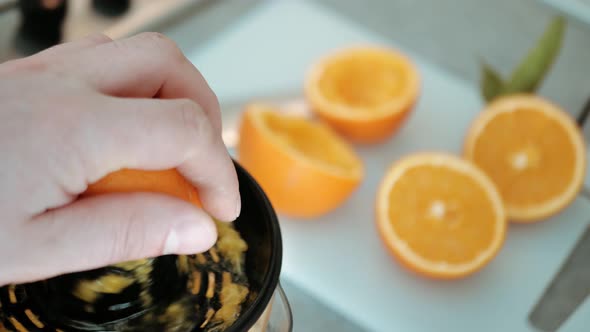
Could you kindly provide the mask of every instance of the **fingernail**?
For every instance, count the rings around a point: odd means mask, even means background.
[[[240,216],[241,210],[241,198],[239,195],[237,199],[237,204],[235,212],[236,219]]]
[[[214,244],[217,239],[217,233],[216,228],[212,220],[194,220],[194,218],[178,225],[170,231],[164,245],[164,254],[194,254],[203,252],[209,250]]]
[[[177,252],[179,247],[179,241],[178,236],[176,230],[172,229],[169,233],[164,246],[164,254],[173,254]]]

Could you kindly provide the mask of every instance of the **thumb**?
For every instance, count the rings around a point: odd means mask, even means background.
[[[200,209],[184,201],[163,195],[148,193],[134,193],[132,194],[111,194],[81,199],[68,206],[40,215],[26,225],[30,239],[23,251],[27,252],[20,263],[21,272],[30,269],[28,273],[18,276],[19,281],[28,281],[51,277],[61,274],[86,270],[126,261],[168,254],[194,254],[208,250],[215,243],[217,236],[215,225],[210,217]]]

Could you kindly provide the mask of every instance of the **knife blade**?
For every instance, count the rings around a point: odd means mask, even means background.
[[[557,331],[563,324],[577,309],[584,301],[590,293],[590,224],[577,242],[574,248],[560,268],[529,315],[529,321],[533,326],[542,331]]]

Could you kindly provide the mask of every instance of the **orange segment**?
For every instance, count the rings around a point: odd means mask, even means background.
[[[506,218],[500,196],[490,179],[471,163],[450,155],[435,153],[427,153],[408,156],[392,166],[381,182],[377,197],[376,206],[377,225],[380,236],[393,255],[412,270],[428,276],[442,278],[455,278],[468,275],[484,267],[498,252],[504,240],[506,229]]]
[[[327,213],[342,204],[360,184],[364,172],[362,163],[350,146],[328,127],[320,123],[316,123],[299,116],[282,114],[272,106],[259,104],[247,105],[241,124],[238,154],[239,162],[256,178],[278,212],[297,217],[309,218]]]
[[[356,141],[363,142],[376,142],[386,139],[394,133],[414,106],[419,94],[420,85],[418,71],[406,56],[395,50],[381,47],[366,46],[345,49],[325,57],[312,66],[305,83],[305,93],[308,101],[317,115],[342,134]]]
[[[102,178],[98,181],[89,185],[83,196],[88,196],[109,193],[151,192],[166,194],[182,199],[195,205],[201,207],[201,205],[196,188],[189,182],[175,169],[149,171],[145,170],[127,169],[123,169],[111,173]]]
[[[515,95],[501,98],[492,103],[478,116],[467,135],[465,153],[467,157],[472,160],[490,176],[499,189],[507,207],[508,216],[515,221],[533,221],[542,219],[563,210],[576,196],[582,185],[585,173],[586,153],[582,136],[576,125],[569,115],[555,105],[539,97],[530,95]]]

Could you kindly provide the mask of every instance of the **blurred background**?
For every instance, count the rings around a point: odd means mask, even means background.
[[[428,58],[432,62],[443,67],[458,76],[474,82],[479,81],[479,60],[484,57],[488,62],[506,73],[515,66],[542,31],[551,17],[558,13],[566,13],[571,20],[562,54],[541,92],[573,112],[578,112],[588,97],[588,80],[590,69],[587,62],[590,56],[590,0],[496,0],[492,1],[480,0],[371,0],[365,1],[343,0],[310,0],[332,10],[390,40]],[[37,39],[32,47],[42,47],[52,42],[51,31],[62,26],[61,41],[76,39],[95,31],[101,31],[115,38],[143,31],[162,31],[175,39],[183,49],[188,50],[204,45],[234,22],[265,1],[261,0],[52,0],[45,1],[51,6],[55,3],[67,3],[67,14],[62,19],[54,18],[63,15],[59,9],[41,14],[34,8],[43,0],[0,0],[0,43],[2,60],[22,55],[21,49],[14,50],[14,44],[24,17],[28,24],[38,26],[38,30],[25,37]],[[26,9],[19,10],[19,4]]]
[[[250,98],[261,97],[293,96],[300,93],[303,67],[324,49],[309,52],[289,49],[290,38],[309,38],[310,48],[333,36],[334,45],[363,39],[378,40],[403,48],[452,82],[476,91],[480,80],[480,64],[483,59],[507,76],[539,37],[552,17],[561,13],[569,19],[563,48],[558,59],[539,92],[562,106],[576,118],[581,115],[590,97],[590,0],[368,0],[364,1],[350,0],[113,0],[0,0],[0,61],[21,57],[62,42],[77,39],[97,30],[113,38],[120,38],[144,31],[159,31],[171,37],[203,73],[217,93],[224,108],[224,121],[230,125],[235,119],[235,108]],[[287,226],[285,232],[287,253],[285,261],[287,272],[282,281],[293,310],[295,331],[369,331],[383,325],[369,324],[361,319],[363,312],[350,312],[351,305],[334,306],[337,297],[315,291],[311,277],[297,278],[299,270],[289,251],[296,243],[297,229]],[[324,21],[339,21],[329,27],[350,26],[350,31],[322,31],[322,41],[313,35],[311,25],[316,25],[320,30]],[[253,52],[252,48],[262,48],[273,55],[260,62],[255,59],[262,51]],[[587,332],[590,321],[578,319],[577,325],[571,325],[565,330],[576,332],[583,322]],[[277,31],[256,33],[255,24],[262,28],[276,23]],[[588,282],[576,286],[579,292],[588,294],[590,287]],[[524,323],[508,331],[534,331]],[[542,277],[538,285],[547,285],[554,273],[550,273]],[[282,80],[276,68],[282,68],[290,78]],[[561,250],[567,253],[574,243],[569,239]],[[390,318],[391,328],[381,331],[395,331],[396,318]],[[494,301],[489,307],[502,306],[509,300]],[[552,272],[567,256],[563,256],[552,264]],[[402,331],[414,331],[409,324]],[[581,209],[579,215],[590,211]],[[298,63],[301,57],[310,57]],[[523,322],[528,318],[520,315]]]

